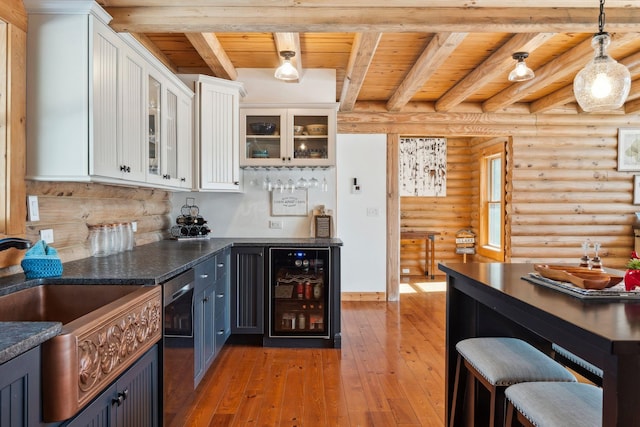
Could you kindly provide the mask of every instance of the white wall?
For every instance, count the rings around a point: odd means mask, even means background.
[[[336,170],[337,188],[337,235],[345,242],[341,252],[341,287],[343,292],[386,292],[386,135],[346,134],[337,136],[337,165]],[[353,194],[351,189],[353,178],[357,178],[358,183],[361,187],[360,194]],[[371,210],[378,211],[375,215]]]
[[[195,197],[195,203],[200,209],[200,214],[208,221],[208,225],[212,230],[212,237],[310,237],[311,223],[311,210],[318,205],[324,205],[335,212],[336,207],[335,188],[335,167],[327,170],[294,169],[263,170],[243,169],[244,193],[210,193],[206,192],[176,193],[172,194],[172,218],[175,219],[180,213],[181,206],[185,204],[187,197]],[[262,181],[266,175],[274,182],[279,178],[285,182],[290,178],[296,181],[303,175],[308,181],[313,177],[320,181],[326,178],[329,192],[322,192],[320,188],[307,190],[309,216],[271,216],[271,194],[262,188]],[[282,229],[269,229],[270,220],[282,221]],[[254,178],[258,185],[251,185]]]
[[[336,74],[334,69],[305,69],[299,82],[287,82],[275,79],[273,69],[255,69],[239,68],[237,81],[242,82],[246,91],[246,95],[241,102],[248,104],[276,104],[283,103],[296,104],[335,103],[336,97]]]

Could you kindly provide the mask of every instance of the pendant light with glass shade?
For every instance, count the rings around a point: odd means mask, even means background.
[[[276,69],[274,76],[278,79],[286,81],[298,80],[299,78],[298,70],[295,68],[291,62],[291,58],[295,57],[295,51],[281,51],[280,54],[284,59],[283,63]]]
[[[534,78],[535,76],[534,72],[526,65],[525,60],[529,55],[527,52],[517,52],[512,55],[513,59],[517,61],[514,69],[510,73],[507,80],[514,82],[520,82],[530,80]]]
[[[581,108],[586,112],[614,110],[620,108],[624,103],[630,91],[631,79],[629,70],[624,66],[607,55],[607,49],[611,40],[610,35],[603,31],[605,22],[604,5],[605,0],[600,0],[600,11],[598,23],[599,27],[599,32],[593,36],[591,44],[595,52],[594,58],[576,75],[573,84],[574,95]]]

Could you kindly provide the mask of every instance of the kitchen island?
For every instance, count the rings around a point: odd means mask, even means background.
[[[470,263],[466,264],[440,264],[438,268],[447,274],[446,389],[447,413],[447,426],[450,415],[457,354],[455,348],[457,342],[468,337],[497,336],[510,336],[522,338],[548,352],[552,342],[559,345],[603,370],[603,426],[626,426],[637,425],[637,410],[640,406],[640,395],[637,391],[637,385],[640,381],[640,303],[636,301],[613,300],[599,301],[588,301],[523,280],[533,270],[533,264]]]

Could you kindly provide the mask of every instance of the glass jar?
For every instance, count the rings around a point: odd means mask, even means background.
[[[112,254],[116,252],[118,247],[117,232],[117,224],[114,223],[106,225],[107,232],[108,250],[108,255]]]
[[[90,251],[91,255],[96,257],[100,257],[108,255],[110,250],[109,240],[108,229],[106,225],[95,225],[89,227],[89,231]]]
[[[126,244],[125,227],[124,223],[116,223],[115,226],[116,237],[115,238],[115,246],[114,253],[122,252],[125,250]]]
[[[124,222],[124,241],[125,239],[124,249],[125,251],[129,251],[133,249],[134,245],[134,238],[132,225],[130,222],[126,222],[125,224]]]

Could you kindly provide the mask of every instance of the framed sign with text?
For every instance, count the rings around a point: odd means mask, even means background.
[[[271,191],[271,212],[272,216],[308,216],[307,199],[307,189],[294,189],[293,191],[287,190],[281,192],[277,190]]]

